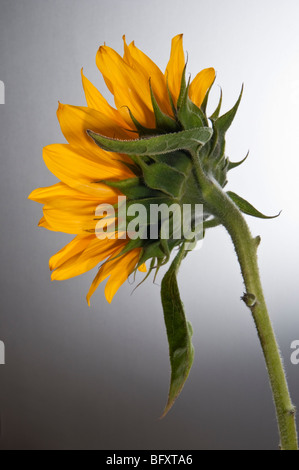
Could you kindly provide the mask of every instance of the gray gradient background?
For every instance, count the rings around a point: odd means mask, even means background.
[[[189,54],[189,71],[193,75],[203,67],[214,66],[218,73],[216,82],[223,87],[225,110],[235,102],[241,86],[245,81],[245,93],[238,115],[228,137],[228,153],[234,161],[242,158],[249,148],[252,155],[245,165],[231,174],[229,189],[240,193],[262,210],[271,214],[283,209],[281,217],[272,221],[249,220],[253,232],[262,236],[259,258],[266,297],[284,357],[294,401],[299,405],[299,368],[290,364],[290,343],[299,337],[298,284],[298,186],[299,154],[298,150],[299,60],[299,1],[240,0],[197,1],[159,0],[0,0],[0,78],[6,84],[6,105],[0,105],[1,205],[1,295],[0,338],[6,345],[6,366],[0,366],[1,449],[277,449],[278,439],[273,406],[263,360],[250,314],[240,300],[243,289],[240,272],[229,237],[221,228],[208,233],[203,249],[188,257],[182,268],[179,280],[186,310],[194,328],[195,363],[182,395],[168,417],[162,421],[158,419],[166,400],[169,377],[168,351],[159,296],[159,287],[148,281],[131,296],[133,287],[128,283],[122,287],[110,307],[104,299],[104,286],[100,287],[89,310],[84,298],[95,272],[61,283],[50,283],[48,258],[72,237],[36,228],[42,207],[25,199],[32,189],[57,182],[42,163],[42,146],[64,141],[56,117],[57,101],[84,106],[80,69],[109,97],[95,64],[96,50],[104,41],[121,52],[124,33],[164,68],[167,63],[172,35],[184,32],[184,47]],[[218,92],[216,85],[210,102],[216,103]]]

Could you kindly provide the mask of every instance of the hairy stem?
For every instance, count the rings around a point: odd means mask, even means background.
[[[292,403],[289,392],[286,377],[277,343],[266,305],[261,284],[257,259],[257,249],[261,238],[253,238],[246,222],[239,209],[216,182],[206,176],[195,154],[193,157],[197,176],[197,180],[202,192],[206,206],[211,212],[222,224],[226,228],[232,239],[240,265],[246,289],[243,299],[247,306],[251,311],[256,326],[266,363],[275,403],[282,450],[298,450],[298,445],[295,414],[296,410]]]

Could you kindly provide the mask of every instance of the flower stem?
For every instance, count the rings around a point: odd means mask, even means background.
[[[257,250],[261,237],[253,238],[246,222],[239,209],[223,190],[216,181],[212,181],[204,172],[196,155],[193,155],[197,180],[202,192],[206,206],[210,211],[222,224],[226,228],[232,239],[240,265],[246,289],[243,300],[251,311],[256,326],[266,363],[275,403],[282,450],[298,450],[298,445],[295,414],[296,410],[292,403],[289,392],[286,377],[277,343],[271,322],[268,314],[261,284],[257,259]]]

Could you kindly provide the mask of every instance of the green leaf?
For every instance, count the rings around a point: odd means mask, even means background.
[[[183,244],[180,250],[162,281],[161,290],[161,296],[168,339],[171,368],[171,378],[168,401],[162,416],[163,418],[168,412],[181,392],[190,372],[194,357],[194,349],[191,342],[192,334],[192,328],[186,319],[183,305],[181,300],[177,282],[177,273],[181,263],[186,254]]]
[[[179,132],[161,135],[153,137],[131,140],[122,140],[114,139],[95,133],[91,130],[87,130],[87,134],[93,139],[98,146],[107,151],[122,153],[130,155],[154,155],[172,152],[178,150],[198,151],[204,144],[210,140],[213,132],[211,128],[206,127],[202,127]]]
[[[236,194],[232,192],[228,191],[227,194],[239,208],[242,212],[248,215],[250,215],[257,218],[266,219],[271,219],[275,218],[279,216],[281,212],[278,214],[274,216],[267,216],[263,214],[256,209],[247,201]]]

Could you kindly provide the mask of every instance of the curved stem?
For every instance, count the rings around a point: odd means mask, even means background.
[[[296,410],[291,401],[281,357],[271,322],[268,314],[261,284],[257,259],[257,249],[261,238],[253,238],[246,222],[239,209],[216,182],[209,179],[203,171],[197,157],[193,156],[196,169],[197,179],[202,192],[206,205],[214,216],[224,225],[231,237],[238,257],[246,289],[243,299],[252,313],[266,362],[275,403],[282,450],[298,450],[298,446],[295,415]]]

